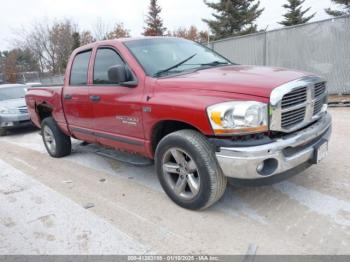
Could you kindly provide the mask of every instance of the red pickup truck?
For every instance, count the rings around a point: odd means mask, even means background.
[[[206,47],[183,39],[154,37],[156,38],[121,39],[97,42],[79,48],[73,52],[68,64],[63,87],[41,87],[31,88],[26,95],[26,100],[32,120],[41,130],[44,143],[49,154],[53,157],[63,157],[71,153],[71,137],[90,143],[97,143],[107,147],[138,154],[154,160],[159,180],[166,194],[180,206],[190,209],[202,209],[208,207],[220,199],[226,189],[227,177],[253,181],[269,177],[278,177],[287,172],[300,171],[320,161],[326,156],[331,129],[331,117],[327,112],[327,96],[326,81],[319,77],[308,73],[277,68],[237,65]]]

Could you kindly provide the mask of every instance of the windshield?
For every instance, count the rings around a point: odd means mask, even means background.
[[[26,87],[25,87],[19,86],[21,87],[14,87],[4,88],[0,88],[0,101],[8,100],[13,99],[23,98],[25,96],[26,92]]]
[[[139,62],[144,69],[147,75],[156,76],[167,74],[183,72],[189,70],[231,64],[231,62],[208,48],[194,42],[182,39],[172,38],[155,38],[153,39],[149,39],[126,41],[125,44]]]

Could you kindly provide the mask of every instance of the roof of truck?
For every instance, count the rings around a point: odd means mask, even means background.
[[[106,45],[111,44],[117,42],[123,43],[124,42],[143,40],[150,39],[181,39],[183,38],[180,38],[168,36],[143,36],[139,37],[123,38],[118,38],[107,40],[102,40],[85,45],[78,48],[74,51],[79,51],[83,50],[87,48],[91,48],[97,45]],[[183,39],[183,40],[187,40],[185,39]]]
[[[139,37],[124,38],[116,39],[113,40],[117,40],[123,42],[133,41],[137,40],[154,39],[182,39],[180,38],[169,36],[144,36],[142,37],[143,36]]]

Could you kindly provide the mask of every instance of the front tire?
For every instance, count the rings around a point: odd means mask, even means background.
[[[182,130],[170,134],[161,140],[156,150],[155,157],[156,168],[159,180],[165,192],[175,203],[184,208],[193,210],[204,209],[212,205],[220,199],[226,190],[227,179],[223,174],[219,166],[215,156],[214,151],[204,136],[197,132],[192,130]]]
[[[50,155],[51,156],[55,158],[60,158],[68,155],[71,154],[71,141],[70,137],[64,134],[59,128],[57,124],[53,118],[52,117],[48,117],[43,120],[41,126],[41,133],[43,140],[45,146],[47,151]]]

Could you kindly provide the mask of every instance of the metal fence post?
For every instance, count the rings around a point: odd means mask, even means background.
[[[263,65],[266,66],[267,66],[267,32],[268,34],[267,30],[269,26],[268,25],[265,29],[264,37],[264,41],[263,56]]]

